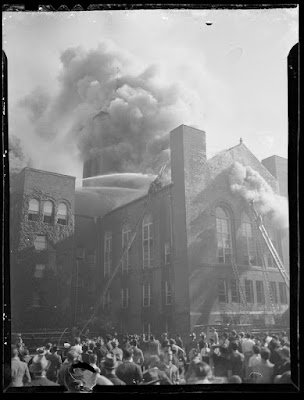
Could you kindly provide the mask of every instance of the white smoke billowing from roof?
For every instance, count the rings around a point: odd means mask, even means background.
[[[139,72],[133,60],[122,51],[104,43],[92,50],[85,50],[79,47],[66,49],[62,54],[60,60],[62,68],[59,78],[59,93],[51,99],[43,90],[36,89],[18,104],[29,111],[29,117],[33,125],[35,134],[46,143],[53,142],[53,147],[58,148],[58,154],[52,154],[50,159],[56,170],[56,157],[62,157],[65,148],[67,152],[67,160],[77,156],[80,161],[102,154],[104,173],[129,172],[157,173],[161,164],[170,162],[169,141],[169,131],[181,124],[201,123],[199,117],[202,113],[200,107],[201,102],[197,94],[179,83],[170,83],[162,78],[157,66],[152,65]],[[38,161],[37,152],[34,147],[32,158]],[[43,169],[40,158],[38,165]],[[168,166],[166,174],[171,172]]]
[[[13,177],[17,174],[26,166],[30,166],[30,161],[26,156],[23,151],[20,139],[14,135],[10,135],[12,136],[9,136],[9,162],[10,176]]]
[[[245,167],[237,162],[233,163],[229,177],[230,187],[233,193],[236,193],[242,196],[247,202],[253,200],[258,212],[269,217],[276,228],[280,229],[284,229],[288,228],[288,202],[286,198],[278,195],[273,190],[257,171],[253,170],[249,165]]]

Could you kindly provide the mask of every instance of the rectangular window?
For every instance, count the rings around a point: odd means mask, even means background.
[[[123,258],[122,261],[122,271],[123,273],[127,273],[130,271],[131,267],[131,247],[133,246],[130,246],[129,250],[125,253]],[[131,230],[127,230],[122,232],[122,246],[123,250],[128,246],[129,242],[131,239]]]
[[[231,301],[234,303],[239,303],[240,301],[239,289],[237,280],[233,279],[235,280],[231,280]]]
[[[165,304],[167,305],[171,305],[172,303],[172,293],[171,286],[170,282],[166,281],[165,284]]]
[[[165,244],[165,265],[167,265],[171,263],[171,245],[170,241],[167,241]]]
[[[37,278],[43,278],[44,276],[45,269],[45,265],[43,264],[36,264],[35,269],[34,277]]]
[[[41,235],[37,236],[36,236],[34,244],[36,250],[45,250],[46,248],[46,237]]]
[[[104,248],[104,274],[105,276],[109,274],[110,274],[112,266],[112,236],[109,232],[105,235]]]
[[[220,279],[218,283],[218,294],[219,302],[223,303],[227,303],[228,301],[227,290],[226,281],[222,279]]]
[[[249,303],[254,303],[253,286],[253,282],[250,280],[245,280],[245,288],[246,302]]]
[[[279,282],[279,286],[280,302],[282,304],[288,304],[287,299],[287,295],[286,286],[284,282]]]
[[[89,266],[95,266],[96,262],[96,250],[88,250],[87,255],[87,262]]]
[[[256,281],[256,285],[257,303],[260,304],[265,304],[265,300],[264,289],[263,281]]]
[[[127,288],[122,288],[121,291],[121,307],[124,308],[128,308],[129,302],[129,289]]]
[[[143,307],[150,307],[151,303],[151,284],[149,283],[143,285]]]
[[[147,219],[143,224],[143,229],[142,233],[143,235],[142,239],[143,253],[143,268],[150,268],[152,265],[153,244],[152,231],[152,227],[153,225],[151,220]]]
[[[272,296],[273,301],[276,305],[278,303],[277,290],[276,286],[276,282],[270,282],[270,288]]]
[[[39,204],[38,200],[34,199],[31,199],[29,202],[28,219],[29,220],[33,221],[37,221],[39,216]]]
[[[105,309],[109,309],[111,300],[110,297],[110,291],[108,290],[105,294],[103,302],[103,308]]]

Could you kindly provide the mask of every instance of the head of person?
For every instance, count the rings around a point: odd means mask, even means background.
[[[244,332],[240,332],[239,335],[240,339],[243,339],[244,337]]]
[[[175,339],[171,338],[169,341],[170,345],[176,345],[176,343]]]
[[[167,339],[165,339],[162,344],[162,348],[165,349],[169,347],[170,345],[170,341]]]
[[[127,348],[123,350],[123,356],[124,360],[130,360],[133,356],[133,349],[131,348]]]
[[[247,332],[245,335],[246,339],[251,339],[251,334]]]
[[[260,354],[260,347],[257,345],[255,345],[252,347],[253,353],[257,355],[258,354]]]
[[[115,340],[114,339],[111,343],[112,347],[115,348],[117,347],[117,341]]]
[[[201,332],[200,337],[203,341],[204,340],[206,339],[206,334],[203,332]]]
[[[222,345],[219,347],[220,355],[223,357],[227,357],[228,353],[228,349],[226,345]]]
[[[136,339],[132,339],[130,342],[130,344],[131,346],[136,347],[137,345],[137,340]]]
[[[168,364],[172,362],[173,357],[173,353],[171,349],[172,348],[168,348],[164,353],[164,360],[166,364]]]
[[[261,359],[265,361],[269,360],[270,356],[270,352],[271,353],[269,349],[264,347],[260,350]]]
[[[24,347],[23,351],[22,352],[23,355],[25,356],[29,355],[29,351],[27,347]]]
[[[242,383],[242,380],[240,376],[236,375],[232,375],[229,379],[228,377],[228,383],[233,384],[238,384]]]
[[[211,346],[214,345],[214,341],[215,343],[214,339],[210,338],[210,340],[209,341]]]
[[[94,353],[93,353],[89,355],[89,363],[92,364],[96,364],[97,362],[97,355]]]
[[[231,345],[231,350],[235,352],[236,351],[238,350],[238,346],[236,342],[231,342],[231,343],[230,347]]]
[[[277,375],[274,380],[274,383],[284,384],[288,384],[292,383],[291,376],[291,372],[290,370],[285,372],[281,375]]]
[[[109,334],[107,334],[106,337],[106,341],[109,342],[112,340],[112,336]]]
[[[75,337],[74,342],[75,345],[80,345],[81,343],[81,338],[79,337]]]
[[[118,363],[116,357],[114,354],[107,354],[105,358],[104,365],[105,370],[109,373],[115,373],[116,367],[117,369]]]
[[[89,348],[87,344],[85,344],[82,346],[82,350],[85,354],[89,349]]]
[[[45,349],[46,351],[50,351],[52,347],[52,344],[51,343],[47,343],[45,346]]]
[[[72,349],[68,351],[67,355],[67,359],[69,363],[73,363],[77,362],[80,358],[80,356],[78,352],[76,350]]]
[[[197,361],[199,362],[193,363],[192,370],[192,374],[191,372],[192,377],[198,380],[202,380],[206,379],[211,378],[211,374],[212,375],[210,366],[206,363],[202,361]]]
[[[36,354],[33,358],[32,361],[31,366],[30,364],[29,370],[34,376],[35,377],[41,376],[45,376],[50,363],[46,358],[45,355]]]
[[[56,345],[53,345],[51,349],[50,350],[51,353],[54,354],[58,351],[58,349]]]
[[[94,342],[90,342],[89,345],[89,350],[93,351],[95,347],[95,343]]]
[[[151,357],[150,355],[149,363],[149,367],[152,368],[158,367],[160,362],[160,358],[158,356],[154,355],[152,355]]]
[[[231,337],[236,337],[237,336],[237,332],[234,330],[232,330],[231,333]]]
[[[13,358],[18,357],[19,353],[17,347],[15,346],[11,346],[11,357]]]

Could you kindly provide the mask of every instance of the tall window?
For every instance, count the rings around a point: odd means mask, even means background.
[[[108,309],[110,306],[111,299],[110,296],[110,292],[108,289],[107,292],[105,294],[103,302],[103,307],[104,309]]]
[[[129,289],[127,288],[122,288],[121,291],[121,307],[124,308],[128,308],[129,302]]]
[[[63,225],[67,225],[67,205],[64,203],[59,203],[58,207],[57,218],[57,223]]]
[[[239,303],[240,301],[239,289],[237,280],[235,279],[234,279],[230,281],[231,287],[231,301],[234,303]]]
[[[37,278],[43,278],[44,276],[45,269],[45,265],[43,264],[36,264],[35,269],[34,277]]]
[[[276,282],[270,282],[270,288],[273,300],[273,301],[276,305],[278,302],[277,290],[276,286]]]
[[[122,232],[122,246],[123,250],[125,249],[129,242],[131,238],[131,234],[132,234],[131,228],[129,224],[125,224],[123,227]],[[131,246],[130,248],[125,254],[122,261],[122,272],[128,272],[131,268]]]
[[[171,283],[167,281],[165,281],[165,304],[167,305],[171,305],[172,303],[172,292]]]
[[[218,283],[218,296],[219,302],[223,303],[227,303],[228,301],[227,290],[226,281],[222,279],[220,279]]]
[[[287,295],[286,286],[284,282],[279,282],[279,286],[280,302],[282,304],[288,304],[287,299]]]
[[[170,241],[166,241],[168,242],[165,242],[165,265],[167,265],[171,263],[171,245]]]
[[[151,304],[151,284],[149,283],[147,283],[143,285],[143,307],[149,307]]]
[[[256,281],[256,285],[257,303],[260,304],[265,304],[265,300],[264,289],[263,281]]]
[[[217,207],[215,212],[216,214],[216,222],[217,236],[218,258],[218,263],[229,263],[231,260],[232,249],[231,234],[231,223],[229,215],[223,208]]]
[[[247,214],[243,213],[242,212],[241,219],[241,236],[243,255],[243,260],[245,265],[257,265],[257,258],[256,245],[255,240],[253,234],[252,225],[249,218]]]
[[[153,242],[152,228],[153,224],[151,215],[146,215],[143,220],[143,244],[142,242],[143,248],[143,268],[147,268],[151,267],[152,258]]]
[[[276,233],[274,229],[268,226],[267,228],[266,226],[266,230],[271,241],[276,250],[278,251],[276,236]],[[266,246],[268,267],[276,267],[276,266],[275,262],[271,253]]]
[[[247,280],[246,278],[245,283],[245,288],[246,302],[249,303],[254,303],[253,287],[253,283],[252,280]]]
[[[106,232],[104,240],[104,275],[110,274],[112,266],[112,233],[110,232]]]
[[[28,220],[35,221],[39,220],[38,219],[39,213],[39,201],[35,199],[30,199],[29,204],[28,216]]]
[[[52,223],[53,219],[53,203],[50,201],[45,201],[43,205],[43,222],[48,223]]]
[[[47,245],[46,247],[46,237],[42,235],[37,235],[35,239],[34,244],[36,250],[42,250],[46,249]]]

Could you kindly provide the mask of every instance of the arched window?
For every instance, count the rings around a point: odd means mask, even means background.
[[[110,274],[112,265],[112,233],[109,231],[105,233],[104,242],[104,274],[105,276],[109,274]]]
[[[232,250],[231,231],[231,221],[229,213],[221,207],[217,207],[215,211],[216,219],[217,238],[218,258],[218,263],[230,263],[231,259]]]
[[[67,225],[67,205],[64,203],[59,203],[58,207],[57,218],[57,223],[63,225]]]
[[[123,225],[122,232],[122,249],[124,250],[125,248],[128,244],[131,238],[132,233],[130,224],[127,223]],[[122,261],[122,272],[128,272],[131,268],[131,245],[130,248],[125,254]]]
[[[153,245],[153,241],[152,228],[153,224],[152,217],[151,215],[146,215],[143,220],[142,231],[142,235],[143,257],[143,268],[147,268],[151,267],[152,255]]]
[[[28,216],[28,220],[36,221],[38,220],[39,212],[39,201],[35,199],[30,199],[29,204]]]
[[[258,265],[257,258],[256,244],[253,232],[253,228],[250,220],[247,214],[246,213],[242,212],[241,217],[241,228],[240,228],[242,247],[243,263],[246,265]]]
[[[53,203],[50,201],[45,201],[43,205],[43,222],[48,223],[52,223],[53,219]]]

